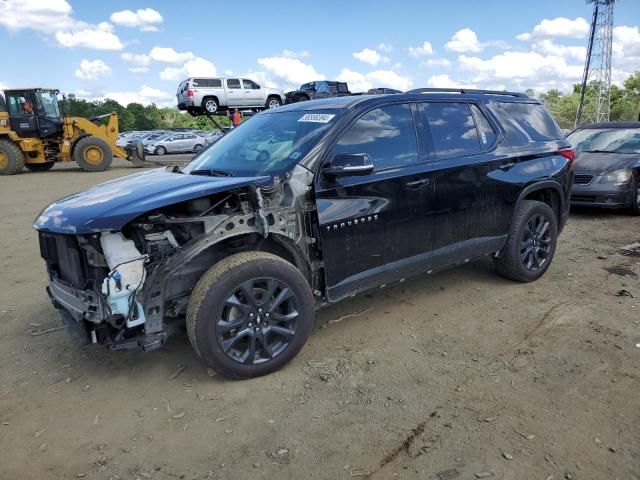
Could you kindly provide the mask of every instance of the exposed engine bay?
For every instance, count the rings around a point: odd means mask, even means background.
[[[171,332],[182,324],[193,287],[207,269],[224,257],[245,250],[261,250],[273,252],[289,260],[307,276],[318,298],[321,294],[321,260],[315,247],[317,235],[314,204],[309,194],[313,173],[297,165],[285,179],[274,178],[271,185],[257,187],[252,185],[170,205],[148,212],[130,222],[119,232],[106,231],[83,235],[74,235],[40,232],[41,255],[46,260],[49,274],[48,292],[55,306],[60,309],[65,321],[83,341],[107,345],[112,349],[135,348],[150,350],[160,347]]]

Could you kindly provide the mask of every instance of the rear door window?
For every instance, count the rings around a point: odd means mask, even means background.
[[[471,104],[470,106],[476,125],[482,149],[486,150],[490,148],[496,140],[497,136],[496,133],[484,114],[477,105]]]
[[[441,157],[462,156],[478,153],[482,150],[477,130],[469,105],[465,103],[430,103],[420,103],[419,109],[429,124],[437,156]]]
[[[227,88],[232,89],[240,89],[241,87],[240,80],[238,79],[227,79]]]
[[[365,114],[346,130],[334,148],[334,154],[355,154],[368,153],[372,159],[376,170],[399,167],[416,163],[418,159],[417,138],[411,108],[406,104],[400,104],[377,108]]]
[[[520,129],[524,131],[529,138],[534,141],[543,141],[563,139],[564,135],[544,106],[539,104],[508,102],[496,102],[499,111],[501,110],[509,116],[517,125]]]

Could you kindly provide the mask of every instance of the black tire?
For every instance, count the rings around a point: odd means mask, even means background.
[[[539,278],[545,273],[552,261],[556,248],[558,232],[557,218],[552,208],[545,203],[531,200],[523,200],[518,206],[511,224],[507,242],[499,257],[495,259],[495,266],[498,273],[509,279],[521,282],[531,282]]]
[[[160,156],[165,155],[167,152],[166,148],[162,146],[159,146],[154,150],[154,154]]]
[[[0,175],[11,175],[16,174],[22,171],[24,167],[25,161],[24,153],[22,151],[16,144],[8,140],[0,140]]]
[[[633,186],[633,191],[632,196],[633,194],[632,204],[630,209],[630,213],[636,216],[640,215],[640,172],[636,174]]]
[[[202,109],[205,114],[213,114],[217,112],[219,108],[219,106],[217,98],[213,97],[205,97],[202,102]]]
[[[308,282],[300,271],[286,260],[269,253],[253,251],[239,253],[225,258],[213,266],[200,278],[191,295],[187,311],[186,322],[189,339],[196,352],[206,364],[225,377],[236,379],[252,378],[276,371],[290,361],[304,345],[313,327],[314,319],[314,301]],[[244,346],[245,340],[247,345],[242,357],[239,352]],[[268,346],[270,340],[277,342]],[[253,343],[253,356],[250,350]]]
[[[79,139],[75,145],[73,152],[73,157],[75,161],[84,171],[91,172],[98,172],[107,170],[110,166],[113,160],[113,153],[111,148],[105,140],[95,136],[89,136]]]
[[[196,144],[193,149],[193,153],[197,153],[201,151],[203,147],[204,146],[200,144]]]
[[[268,98],[265,105],[265,109],[269,109],[276,108],[282,105],[282,103],[281,99],[276,96],[270,96],[272,97],[268,97]]]
[[[50,170],[54,165],[54,162],[49,162],[45,163],[29,163],[25,164],[25,167],[29,170],[35,172],[42,172]]]

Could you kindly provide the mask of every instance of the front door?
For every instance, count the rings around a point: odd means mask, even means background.
[[[319,173],[314,187],[324,260],[327,294],[330,300],[335,301],[383,283],[399,280],[410,273],[420,255],[432,250],[433,228],[427,215],[433,196],[433,187],[425,166],[426,150],[418,138],[414,116],[418,113],[408,104],[396,104],[376,108],[363,115],[344,131],[333,148],[330,158],[337,154],[367,154],[372,158],[375,168],[374,173],[364,176],[329,178]]]
[[[36,113],[36,105],[34,96],[32,92],[16,93],[18,92],[11,92],[6,94],[8,103],[9,117],[9,123],[12,131],[22,138],[40,138],[38,119]]]
[[[245,105],[255,107],[260,106],[264,106],[266,101],[263,91],[259,85],[252,81],[247,79],[243,79],[242,81],[244,89],[244,93],[246,101]]]
[[[239,107],[243,107],[247,104],[245,98],[245,93],[242,87],[241,80],[236,78],[230,78],[226,80],[227,86],[227,104],[229,109],[233,109]]]

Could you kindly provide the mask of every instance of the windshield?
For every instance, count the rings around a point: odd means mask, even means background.
[[[592,151],[631,154],[640,153],[640,129],[635,129],[630,128],[626,129],[581,129],[574,132],[566,138],[578,152],[583,151],[587,152]]]
[[[47,91],[38,93],[38,115],[44,117],[55,118],[59,118],[60,116],[58,105],[57,97],[56,93],[51,91],[45,92]]]
[[[198,171],[221,171],[234,176],[244,176],[281,175],[287,172],[311,150],[326,131],[337,119],[339,110],[315,110],[311,113],[302,111],[265,113],[255,116],[221,138],[184,169],[186,173]]]

